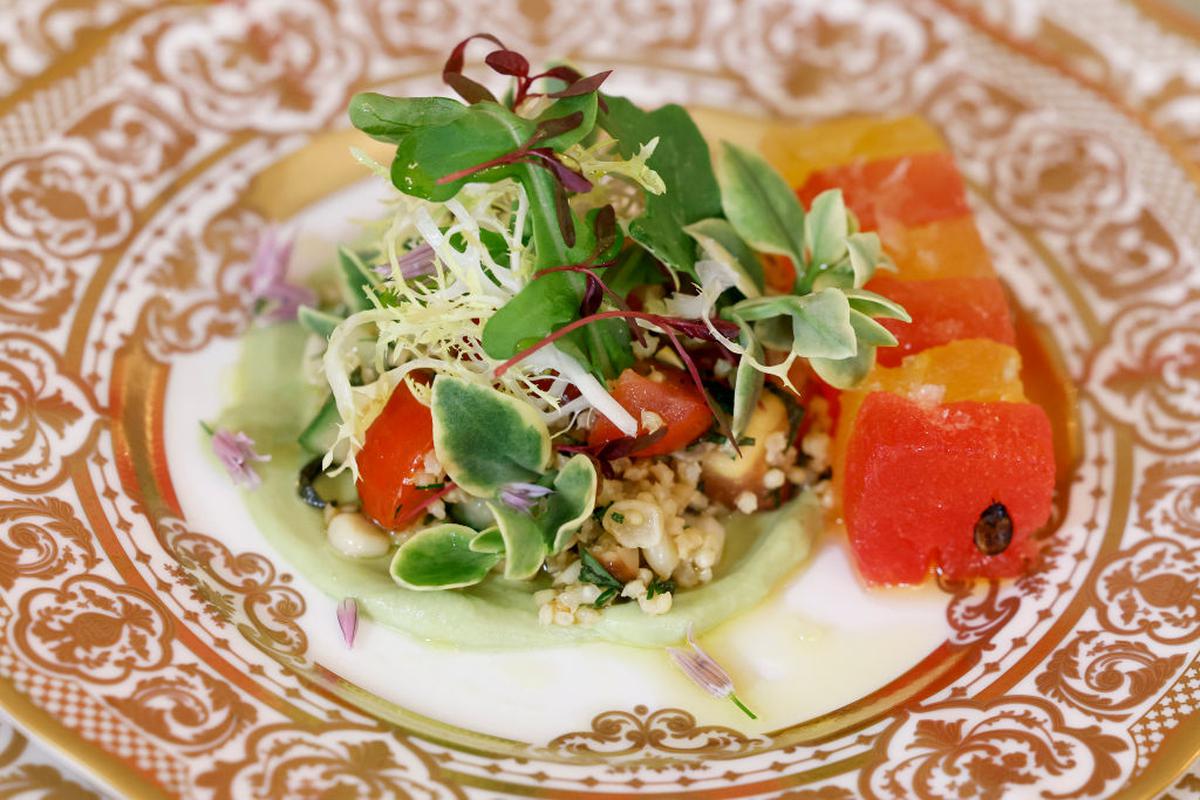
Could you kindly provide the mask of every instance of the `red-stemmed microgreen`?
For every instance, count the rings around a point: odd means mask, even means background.
[[[567,84],[563,89],[543,94],[552,98],[560,98],[577,96],[597,91],[610,74],[611,69],[585,77],[573,68],[561,65],[530,75],[530,64],[527,58],[506,46],[495,36],[485,33],[477,33],[459,42],[452,51],[443,68],[443,80],[469,103],[497,102],[495,96],[484,86],[464,74],[465,50],[469,43],[476,39],[484,39],[499,47],[485,57],[485,64],[495,72],[514,79],[515,85],[511,101],[511,108],[516,109],[528,98],[543,95],[530,90],[539,79],[555,79]]]

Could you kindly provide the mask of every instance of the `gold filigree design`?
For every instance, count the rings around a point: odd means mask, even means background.
[[[74,302],[78,275],[64,261],[37,255],[26,248],[0,248],[0,321],[23,327],[28,327],[43,331],[57,327],[63,322]]]
[[[57,497],[31,498],[0,500],[0,589],[10,590],[20,577],[51,579],[60,576],[77,563],[84,571],[93,569],[99,562],[90,532],[77,520],[73,507]]]
[[[1200,582],[1200,547],[1189,548],[1171,539],[1158,537],[1143,541],[1131,549],[1117,554],[1102,568],[1096,580],[1095,601],[1100,618],[1106,628],[1116,633],[1146,633],[1157,642],[1171,644],[1190,642],[1200,637],[1200,594],[1196,591]]]
[[[64,775],[58,767],[39,759],[28,759],[29,743],[24,736],[6,724],[0,722],[0,770],[0,800],[101,800],[96,793]]]
[[[51,255],[69,259],[115,247],[131,232],[133,219],[129,186],[115,174],[96,169],[95,162],[72,150],[61,149],[10,161],[0,171],[0,227],[16,238],[35,241]]]
[[[97,417],[92,402],[86,390],[72,377],[63,372],[59,356],[40,340],[23,334],[9,333],[0,340],[0,486],[14,491],[35,492],[48,490],[63,481],[65,460],[86,446]]]
[[[204,15],[160,15],[142,36],[147,53],[138,63],[155,81],[177,87],[191,116],[206,127],[237,130],[249,127],[273,134],[318,128],[344,112],[345,92],[361,74],[364,52],[348,37],[340,35],[329,7],[314,0],[267,0],[239,7],[217,6]]]
[[[1115,756],[1129,749],[1129,743],[1094,726],[1077,728],[1066,725],[1057,706],[1035,697],[1014,697],[982,706],[945,704],[902,716],[880,740],[873,763],[862,771],[858,788],[868,800],[930,800],[947,797],[998,798],[1024,791],[1053,777],[1056,798],[1097,797],[1122,773]]]
[[[69,578],[58,588],[37,588],[22,595],[13,632],[13,642],[32,662],[52,672],[73,675],[98,684],[112,684],[123,680],[136,671],[155,670],[170,662],[174,627],[165,612],[155,599],[131,588],[117,585],[100,576],[83,574]]]
[[[947,38],[966,33],[949,15],[933,6],[931,11],[914,11],[901,5],[888,3],[862,10],[862,27],[856,28],[853,23],[858,8],[857,4],[850,3],[836,9],[823,7],[815,11],[789,8],[779,4],[768,4],[751,7],[750,13],[736,16],[732,32],[724,33],[711,40],[703,38],[714,35],[710,30],[718,26],[705,25],[707,10],[685,4],[688,19],[696,23],[690,26],[671,26],[670,13],[662,14],[657,8],[648,13],[636,4],[617,4],[611,8],[604,6],[605,14],[618,19],[629,13],[638,13],[653,23],[650,30],[639,28],[636,41],[650,47],[657,47],[664,43],[681,48],[679,52],[686,56],[701,48],[707,53],[712,52],[717,60],[724,58],[729,64],[714,64],[713,73],[721,72],[719,79],[729,83],[722,83],[717,91],[707,94],[695,89],[709,80],[707,75],[687,76],[685,70],[672,74],[671,80],[679,81],[672,89],[690,98],[711,97],[718,102],[727,102],[728,96],[719,92],[728,92],[728,86],[746,85],[747,103],[761,103],[793,111],[804,110],[805,103],[810,103],[815,107],[828,102],[831,96],[839,103],[856,110],[868,108],[874,103],[891,111],[897,106],[916,101],[924,102],[931,94],[936,101],[943,90],[935,87],[928,92],[922,88],[920,98],[915,97],[911,88],[919,83],[922,87],[936,86],[926,81],[940,79],[941,73],[931,67],[939,57],[939,52],[947,47]],[[161,35],[166,29],[156,25],[145,26],[140,32],[146,35],[145,42],[151,45],[151,58],[143,66],[147,70],[136,74],[135,81],[154,83],[152,95],[156,102],[161,99],[165,108],[176,102],[182,103],[190,115],[189,126],[203,132],[198,149],[203,149],[208,141],[224,141],[222,129],[227,130],[240,126],[273,132],[308,130],[331,118],[318,107],[316,91],[325,91],[323,84],[336,87],[328,94],[332,97],[349,86],[355,70],[351,68],[355,59],[365,60],[362,55],[365,41],[374,44],[375,25],[368,24],[365,30],[361,28],[360,11],[334,3],[293,3],[285,12],[295,12],[296,16],[278,23],[271,19],[262,20],[258,30],[239,23],[240,27],[220,29],[218,25],[207,31],[196,21],[210,19],[204,14],[197,14],[188,19],[169,11],[161,13],[161,19],[167,21],[168,27],[176,23],[197,36],[191,41],[200,43],[195,45],[185,42],[185,46],[177,46],[167,43]],[[377,776],[381,773],[405,773],[413,757],[423,764],[421,756],[400,751],[398,756],[384,756],[378,748],[365,743],[377,739],[384,740],[390,749],[394,745],[385,733],[371,728],[369,732],[341,735],[318,725],[307,727],[284,722],[276,731],[278,738],[269,742],[262,740],[252,747],[241,748],[250,740],[245,731],[231,734],[226,742],[222,757],[228,759],[216,766],[209,760],[201,761],[197,771],[208,770],[212,790],[228,797],[242,797],[255,792],[268,793],[275,787],[284,792],[301,788],[307,770],[328,768],[333,777],[328,781],[318,779],[314,781],[313,791],[342,791],[349,796],[379,794],[404,791],[441,791],[440,776],[432,772],[426,773],[421,766],[414,766],[408,774],[413,777],[413,786],[408,786]],[[274,592],[269,586],[286,589],[284,577],[277,573],[267,580],[263,566],[255,561],[255,557],[236,554],[229,551],[220,554],[210,546],[190,541],[181,551],[184,559],[192,559],[189,574],[202,576],[197,587],[203,587],[214,604],[223,605],[224,611],[238,617],[242,613],[239,609],[241,578],[246,577],[251,596],[264,598],[256,610],[261,626],[246,622],[252,636],[258,636],[265,650],[279,645],[285,653],[305,650],[305,646],[296,639],[290,626],[294,624],[303,609],[283,592]],[[192,257],[203,258],[204,248],[192,246],[199,240],[193,236],[190,240],[180,241],[177,250],[154,264],[160,270],[156,275],[156,286],[163,294],[178,293],[169,306],[158,306],[154,318],[144,317],[149,323],[137,331],[138,336],[152,334],[149,338],[162,346],[155,350],[155,354],[167,358],[176,353],[192,350],[202,346],[215,335],[224,335],[237,329],[232,321],[223,329],[210,322],[214,319],[232,319],[221,317],[216,312],[226,310],[212,304],[205,306],[206,310],[187,320],[184,313],[191,307],[191,299],[198,297],[197,284],[208,288],[212,283],[207,274],[189,272]],[[1110,263],[1097,261],[1091,272],[1086,272],[1085,266],[1076,263],[1088,253],[1098,253],[1104,249],[1121,250],[1122,243],[1129,240],[1131,232],[1120,224],[1108,224],[1117,218],[1105,211],[1106,219],[1091,220],[1100,227],[1088,231],[1075,237],[1066,245],[1064,273],[1071,276],[1084,276],[1095,289],[1120,306],[1128,307],[1124,281],[1134,279],[1109,268]],[[1122,258],[1131,255],[1138,259],[1145,255],[1144,262],[1139,262],[1137,272],[1148,278],[1148,282],[1141,282],[1140,287],[1170,287],[1179,275],[1179,263],[1186,263],[1186,259],[1175,258],[1180,249],[1172,249],[1171,242],[1161,237],[1156,225],[1168,226],[1168,217],[1164,216],[1161,220],[1132,218],[1132,224],[1143,229],[1144,237],[1141,243],[1132,247]],[[999,125],[1001,137],[1008,134],[1008,117],[1016,115],[1005,110],[1015,103],[1024,111],[1034,110],[1032,101],[1023,100],[998,88],[994,92],[987,89],[979,90],[984,84],[980,82],[970,88],[970,97],[959,97],[961,103],[973,102],[977,105],[969,112],[964,105],[948,112],[938,119],[943,122],[948,116],[962,122],[968,136],[987,131],[991,124]],[[1006,594],[993,595],[985,592],[979,596],[960,597],[952,618],[958,621],[957,631],[971,642],[971,647],[982,650],[982,642],[995,631],[1000,630],[1017,610]],[[136,171],[146,172],[160,157],[154,150],[153,138],[163,132],[152,119],[135,118],[127,131],[121,122],[113,126],[100,121],[93,127],[87,126],[91,131],[111,130],[116,138],[128,132],[130,142],[139,141],[138,137],[145,134],[147,153],[128,153],[129,161],[123,166],[116,161],[121,154],[119,148],[111,149],[108,158],[119,180],[125,180]],[[49,227],[42,231],[44,240],[40,244],[36,236],[22,238],[21,246],[41,256],[44,250],[85,247],[90,253],[103,248],[105,260],[118,255],[115,250],[107,250],[107,245],[95,246],[96,239],[112,235],[112,219],[100,219],[107,229],[102,226],[97,229],[98,233],[77,236],[74,232],[56,239],[53,230]],[[1142,513],[1148,524],[1161,525],[1161,520],[1189,507],[1186,503],[1186,489],[1181,493],[1174,488],[1183,485],[1178,475],[1162,481],[1170,486],[1168,497],[1154,500],[1143,508]],[[172,666],[143,675],[132,675],[123,686],[140,687],[144,690],[143,697],[155,699],[168,705],[177,696],[170,694],[172,685],[167,677]],[[31,284],[27,278],[25,283],[0,284],[33,287],[25,294],[19,296],[21,304],[16,313],[41,320],[48,302],[42,300],[52,294],[55,283]],[[1041,740],[1064,741],[1078,753],[1082,753],[1089,737],[1078,735],[1083,729],[1065,728],[1051,720],[1040,717],[1043,723],[1040,729],[1044,735]],[[1172,391],[1172,381],[1187,381],[1188,367],[1187,362],[1178,362],[1156,379],[1166,387],[1152,387],[1149,378],[1139,384],[1138,392],[1159,393],[1159,399]],[[332,33],[350,33],[338,41],[359,51],[340,64],[326,61],[327,69],[316,63],[326,54],[336,62],[337,52],[325,49],[327,40]],[[537,15],[529,10],[542,4],[527,4],[514,12],[514,27],[525,33],[531,31],[544,32],[550,28],[540,27],[541,21],[529,18]],[[85,312],[76,322],[72,334],[75,349],[68,351],[76,354],[86,346],[91,347],[100,343],[90,340],[87,329],[93,322]],[[1137,429],[1140,411],[1132,411],[1125,417],[1119,410],[1120,402],[1103,397],[1101,401],[1110,412],[1110,417],[1121,427]],[[33,216],[18,208],[18,214],[26,214],[22,224],[31,225],[30,221],[47,209],[41,198],[48,196],[43,184],[41,197],[35,192],[27,192],[23,197],[26,209],[36,212]],[[164,716],[167,731],[160,739],[164,751],[177,752],[178,747],[173,741],[184,737],[184,728],[171,728],[173,711]],[[262,17],[261,9],[266,8],[269,12],[281,9],[284,3],[271,3],[260,6],[252,5],[250,11],[226,5],[219,8],[219,13],[225,15],[247,14],[251,18]],[[93,138],[88,142],[83,141],[86,137],[85,132],[73,131],[70,135],[77,140],[71,144],[71,152],[100,152],[103,143]],[[980,738],[979,731],[965,723],[957,733],[958,747],[969,749],[978,745]],[[8,272],[0,265],[0,283],[10,275],[23,275],[22,270],[55,271],[56,267],[49,261],[32,266],[28,264],[10,268]],[[1002,790],[1007,786],[1017,791],[1030,786],[1019,781],[977,781],[971,786],[984,790]],[[1160,430],[1138,433],[1154,441],[1154,437],[1166,435],[1168,439],[1179,440],[1178,429],[1186,433],[1192,422],[1185,418],[1174,429],[1165,434]],[[264,96],[270,100],[268,113],[248,115],[245,111],[251,97],[256,100]],[[434,19],[427,21],[430,35],[457,35],[453,24],[443,25]],[[796,797],[837,797],[845,792],[832,788],[827,790],[801,790]],[[210,706],[207,722],[200,722],[201,727],[220,728],[229,717],[220,713],[213,713],[214,708]],[[380,45],[384,51],[395,50],[392,54],[408,58],[414,53],[425,52],[402,43],[399,47],[391,48],[386,44]],[[156,211],[153,207],[139,207],[136,211],[139,226],[145,218],[147,226],[154,224]],[[809,37],[806,48],[797,50],[792,47],[795,37],[787,33],[789,25],[799,30],[799,35]],[[95,197],[89,200],[86,192],[73,191],[64,193],[70,202],[78,205],[96,201]],[[80,452],[83,448],[58,447],[54,449],[56,463]],[[1016,584],[1015,594],[1033,597],[1037,590],[1032,583]],[[4,317],[10,297],[0,291],[0,322],[20,322]],[[195,713],[198,720],[202,715],[195,707],[184,701],[181,693],[174,708],[191,709],[186,713]],[[49,576],[27,575],[25,584],[18,581],[18,589],[37,581],[50,581]],[[912,83],[907,76],[900,79],[888,74],[889,70],[899,73],[920,73],[920,80]],[[245,729],[260,733],[270,727],[265,715],[262,722],[247,726]],[[735,782],[736,778],[728,778],[718,791],[734,794],[742,788],[727,785]],[[995,145],[995,140],[982,136],[980,141],[986,141],[975,154],[979,163],[980,154]],[[79,228],[85,224],[79,215],[61,214],[72,226]],[[1097,312],[1100,325],[1107,325],[1112,319],[1106,306]],[[243,87],[230,80],[237,78],[242,67],[248,67],[248,79]],[[107,751],[112,752],[114,739],[100,736],[95,741]],[[184,689],[181,682],[179,692],[190,692],[201,698],[204,690],[200,684],[191,684],[192,690]],[[944,763],[963,763],[950,757],[950,762],[926,759],[934,773]],[[1067,591],[1077,591],[1084,582],[1072,574]],[[23,485],[16,487],[23,495],[36,496],[41,490]],[[1123,651],[1124,664],[1137,664],[1135,653]],[[91,759],[94,767],[101,751],[97,749],[89,753],[84,750],[84,757]],[[1155,335],[1169,335],[1174,328],[1173,324],[1165,328],[1158,326]],[[433,38],[422,35],[421,45],[434,50]],[[131,183],[129,189],[141,192],[150,181],[140,181],[135,185]],[[385,59],[371,51],[372,70]],[[384,10],[380,13],[388,13],[389,3],[385,0],[370,7]],[[1058,205],[1054,211],[1060,217],[1069,215],[1070,209]],[[60,142],[50,141],[42,147],[47,152],[53,152]],[[11,460],[0,454],[0,476]],[[1181,445],[1176,441],[1172,446],[1175,452],[1184,452],[1189,445]],[[303,60],[307,47],[316,60],[310,63]],[[416,23],[403,33],[407,36],[416,31],[423,33]],[[96,507],[86,507],[90,518],[102,512]],[[116,306],[112,312],[123,316],[131,311]],[[394,771],[388,761],[389,757],[404,768]],[[96,369],[100,371],[108,369],[108,363],[101,359]],[[86,690],[95,689],[94,685],[82,681],[78,684]],[[841,764],[822,765],[828,770],[842,769]],[[522,778],[513,778],[513,784],[505,784],[505,791],[519,783]],[[957,146],[962,147],[962,136],[951,135]],[[1059,777],[1072,780],[1078,776],[1074,771]],[[762,37],[767,29],[776,31],[769,40]],[[586,35],[577,37],[583,48],[587,48]],[[1012,767],[1002,757],[997,763],[1001,767]],[[71,3],[47,3],[68,9]],[[855,75],[855,69],[859,70],[856,77],[845,84],[839,82]],[[1102,790],[1113,788],[1112,780],[1107,780]],[[260,698],[246,698],[246,702],[252,706]],[[46,277],[58,280],[62,277],[56,272]],[[1113,342],[1112,348],[1119,351],[1124,345]],[[182,652],[184,647],[178,644],[181,638],[175,641],[177,651]],[[66,179],[63,175],[55,175],[52,182]],[[846,8],[855,8],[855,13],[849,14],[842,12]],[[276,612],[280,612],[286,624],[280,624]],[[1185,497],[1184,506],[1172,498]],[[1098,763],[1106,770],[1108,762],[1100,759]],[[968,703],[955,709],[976,708]],[[302,20],[318,19],[318,24],[314,25]],[[33,558],[28,552],[19,557],[28,560]],[[1124,696],[1127,685],[1115,692]],[[594,58],[596,52],[603,52],[602,45],[598,50],[589,51]],[[1022,616],[1029,616],[1028,609],[1021,608]],[[1088,564],[1084,564],[1079,575],[1086,573]],[[411,69],[413,64],[405,61],[404,69]],[[169,187],[163,191],[168,195],[176,189]],[[129,498],[119,497],[116,502],[128,502]],[[1097,609],[1108,600],[1097,600]],[[812,16],[820,17],[813,24],[809,24]],[[353,739],[354,748],[343,744]],[[0,424],[0,437],[7,430]],[[88,309],[86,291],[83,309]],[[114,557],[121,557],[125,554],[113,551]],[[301,20],[302,24],[293,25],[293,19]],[[240,33],[230,36],[229,31],[234,29]],[[646,88],[647,94],[653,94],[653,88]],[[126,276],[118,274],[113,279],[118,280]],[[942,739],[955,739],[947,733]],[[129,513],[131,517],[137,514],[136,508]],[[565,778],[563,785],[574,785]],[[1139,587],[1135,592],[1145,598]],[[1089,785],[1080,778],[1085,790]],[[525,790],[525,786],[516,786],[516,790]],[[70,565],[73,573],[78,563]],[[998,730],[1008,730],[1005,723]],[[1121,600],[1114,596],[1113,601],[1119,604]],[[623,785],[633,786],[632,779]],[[1122,213],[1128,212],[1131,207],[1123,208]],[[663,59],[662,64],[668,64],[670,59]],[[227,289],[221,289],[222,293],[231,294]],[[1168,374],[1171,369],[1176,369],[1176,374]],[[1192,244],[1181,240],[1177,244]],[[119,485],[105,488],[120,489]],[[1110,724],[1109,729],[1121,728]],[[6,629],[6,633],[13,631],[11,627]],[[1075,92],[1079,86],[1072,84]],[[109,542],[106,547],[116,547]],[[88,404],[84,411],[91,411]],[[287,14],[279,14],[281,20]],[[1084,556],[1082,551],[1074,555]],[[286,701],[280,707],[287,708]],[[881,15],[879,8],[886,9]],[[65,539],[60,545],[67,546]],[[7,410],[12,406],[2,405]],[[401,750],[408,747],[407,741]],[[154,436],[162,432],[155,430]],[[264,693],[272,690],[263,688]],[[611,25],[611,19],[604,22]],[[1068,194],[1078,190],[1070,189]],[[85,419],[92,419],[85,413]],[[1031,712],[1037,717],[1037,710]],[[593,29],[587,28],[589,35]],[[1026,87],[1020,86],[1022,93]],[[465,17],[460,14],[451,16]]]
[[[1109,415],[1129,425],[1146,446],[1159,452],[1186,453],[1200,447],[1200,292],[1192,292],[1183,302],[1171,304],[1149,303],[1126,308],[1111,322],[1109,342],[1097,352],[1090,366],[1087,384]]]
[[[1192,537],[1200,537],[1200,461],[1192,460],[1173,461],[1165,460],[1150,464],[1143,476],[1144,481],[1137,497],[1139,527],[1146,531],[1173,530]]]
[[[258,720],[258,709],[253,705],[243,701],[232,686],[216,679],[194,664],[181,664],[169,674],[163,674],[138,681],[128,696],[106,698],[108,703],[143,730],[194,755],[213,751]]]
[[[1177,653],[1167,656],[1157,654],[1143,642],[1116,637],[1102,631],[1090,630],[1079,632],[1068,645],[1055,653],[1047,663],[1045,671],[1036,678],[1036,686],[1043,696],[1065,702],[1099,719],[1126,720],[1132,712],[1159,694],[1185,663],[1185,655]]]
[[[249,797],[335,797],[339,800],[433,800],[462,797],[461,793],[440,781],[431,764],[397,737],[377,727],[331,724],[305,729],[289,724],[276,724],[256,729],[246,741],[244,755],[239,761],[219,761],[197,776],[196,785],[212,792],[213,800],[238,800]]]
[[[581,761],[609,764],[614,771],[644,768],[655,770],[681,770],[702,768],[704,759],[728,759],[747,755],[765,746],[767,741],[758,737],[748,736],[731,728],[715,725],[699,725],[692,714],[682,709],[661,709],[650,712],[646,706],[638,705],[631,711],[610,711],[597,715],[592,721],[590,730],[567,733],[553,739],[546,746],[547,752]]]
[[[303,595],[288,584],[290,575],[278,573],[272,561],[261,554],[250,552],[233,553],[225,544],[210,536],[190,531],[181,521],[168,519],[159,523],[160,540],[179,565],[178,576],[194,585],[198,597],[204,601],[218,618],[233,622],[249,642],[278,658],[300,665],[307,663],[304,657],[308,647],[307,637],[298,622],[307,607]]]

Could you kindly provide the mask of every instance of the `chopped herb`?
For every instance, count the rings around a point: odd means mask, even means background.
[[[752,446],[756,443],[756,439],[754,437],[742,436],[738,441],[738,446]]]
[[[611,512],[610,517],[615,523],[621,524],[625,522],[625,518],[624,515],[618,512]]]
[[[623,584],[613,576],[608,571],[589,551],[584,548],[580,547],[581,568],[580,577],[581,581],[589,583],[608,589],[619,591],[623,588]]]
[[[676,587],[675,582],[669,579],[664,580],[656,578],[647,588],[646,599],[651,599],[657,595],[671,593],[675,591]]]
[[[445,482],[438,482],[434,483],[416,485],[414,488],[418,490],[432,490],[441,489],[445,487]]]
[[[615,598],[618,592],[618,588],[610,587],[600,593],[592,605],[596,608],[602,608]]]

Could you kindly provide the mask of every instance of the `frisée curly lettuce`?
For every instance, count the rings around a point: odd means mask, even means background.
[[[853,386],[873,367],[876,348],[896,344],[878,318],[908,319],[901,306],[863,287],[887,260],[876,234],[861,231],[837,189],[818,195],[806,213],[792,188],[757,154],[723,142],[716,159],[687,111],[673,104],[651,111],[600,90],[608,72],[585,76],[563,65],[534,74],[527,60],[486,34],[460,42],[445,65],[444,79],[463,99],[358,94],[351,103],[350,120],[363,132],[396,148],[389,166],[355,150],[354,157],[394,188],[382,216],[337,255],[338,294],[297,310],[296,321],[253,332],[250,341],[290,354],[287,402],[273,397],[270,410],[245,397],[226,417],[244,426],[275,417],[256,437],[271,455],[262,493],[279,492],[299,470],[300,499],[289,512],[292,529],[322,527],[324,536],[300,535],[314,568],[329,546],[344,557],[343,566],[325,566],[323,584],[332,593],[368,598],[371,614],[426,637],[492,642],[549,640],[600,638],[650,645],[678,641],[689,624],[703,630],[756,602],[807,554],[828,476],[829,421],[824,399],[797,386],[797,374],[837,387]],[[466,47],[481,38],[495,45],[485,63],[513,83],[503,100],[463,73]],[[768,270],[785,261],[796,277],[781,289]],[[241,362],[248,380],[257,360],[248,353]]]

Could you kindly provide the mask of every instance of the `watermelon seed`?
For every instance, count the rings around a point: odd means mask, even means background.
[[[993,556],[1002,553],[1011,543],[1013,532],[1013,524],[1006,507],[1002,503],[994,502],[981,513],[974,527],[974,542],[977,548],[985,555]]]

